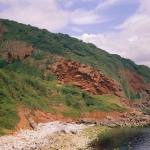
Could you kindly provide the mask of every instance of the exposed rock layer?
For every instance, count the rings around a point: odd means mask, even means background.
[[[60,59],[58,62],[53,65],[52,70],[57,74],[58,80],[59,80],[63,83],[70,83],[83,89],[93,94],[114,94],[118,96],[123,96],[123,93],[121,88],[117,82],[107,77],[101,72],[89,66],[72,61],[68,60]],[[51,69],[51,66],[48,68]]]
[[[5,56],[8,62],[10,62],[14,60],[22,60],[30,56],[31,56],[32,53],[34,49],[33,50],[32,46],[24,42],[16,41],[12,41],[14,42],[7,42],[5,45],[6,49],[5,47]]]
[[[125,70],[121,72],[123,73],[121,74],[124,74],[125,78],[124,76],[124,81],[125,79],[128,83],[129,89],[132,93],[139,95],[139,98],[145,101],[145,100],[149,100],[150,98],[150,83],[146,83],[143,78],[143,77],[133,71],[129,70]]]
[[[83,123],[92,124],[94,123],[98,125],[102,125],[110,127],[117,127],[119,126],[124,127],[128,127],[145,126],[150,125],[150,116],[148,115],[146,115],[139,111],[133,110],[135,111],[127,112],[123,113],[113,112],[107,114],[100,112],[88,113],[84,116],[83,115],[83,119],[80,120],[79,123]],[[87,118],[84,117],[86,117],[87,115]]]

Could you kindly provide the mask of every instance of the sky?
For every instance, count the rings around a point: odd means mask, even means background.
[[[52,32],[61,32],[80,39],[86,42],[94,43],[96,46],[114,54],[118,54],[126,58],[130,58],[138,64],[142,64],[146,65],[150,67],[150,8],[150,0],[0,0],[0,18],[8,19],[17,21],[21,23],[28,24],[41,28],[45,28]]]

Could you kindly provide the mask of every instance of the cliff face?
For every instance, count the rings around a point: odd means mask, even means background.
[[[138,92],[143,91],[149,91],[150,89],[150,84],[146,83],[145,82],[143,78],[141,78],[143,77],[134,72],[129,70],[127,70],[126,72],[125,70],[125,75],[128,81],[129,87],[132,91]]]
[[[149,107],[150,87],[149,85],[150,81],[150,69],[145,66],[136,65],[132,60],[122,58],[119,56],[110,54],[103,50],[98,48],[92,44],[86,43],[64,34],[56,34],[27,25],[20,24],[9,20],[0,19],[0,109],[0,134],[4,134],[1,129],[8,130],[13,130],[21,119],[20,127],[25,124],[29,125],[32,121],[32,117],[36,120],[41,121],[48,117],[49,120],[54,117],[54,121],[56,116],[51,116],[52,113],[60,114],[59,119],[68,116],[72,119],[74,117],[79,118],[81,114],[99,112],[104,111],[112,113],[112,111],[120,112],[125,111],[131,106],[129,105],[125,106],[124,104],[132,103],[129,99],[133,93],[134,99],[146,98],[142,106],[145,108]],[[31,111],[35,113],[30,116],[31,120],[26,120],[29,118],[27,112],[18,112],[18,105],[24,106]],[[58,107],[63,105],[64,111]],[[137,97],[142,94],[144,93],[144,97]]]
[[[77,62],[62,59],[53,65],[52,69],[56,74],[59,80],[63,83],[70,83],[81,88],[90,93],[99,95],[100,94],[114,94],[118,96],[123,96],[123,92],[121,88],[117,82],[107,77],[101,72],[87,65],[81,64]]]
[[[125,89],[124,90],[126,94],[129,99],[136,99],[149,100],[150,98],[150,83],[145,81],[143,77],[135,72],[136,71],[131,70],[127,69],[129,70],[122,70],[120,74],[122,74],[122,78],[123,78],[125,84],[124,85]]]
[[[7,31],[4,27],[0,25],[0,35],[1,37],[3,33]]]
[[[7,42],[5,45],[5,56],[8,62],[10,62],[14,60],[22,60],[30,56],[31,56],[32,53],[34,49],[33,49],[31,45],[24,42],[16,41],[10,41],[12,42]]]

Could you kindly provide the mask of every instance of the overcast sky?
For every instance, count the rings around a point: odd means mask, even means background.
[[[29,24],[42,28],[45,28],[53,32],[62,32],[81,39],[86,42],[92,42],[97,46],[111,53],[115,53],[133,60],[139,64],[144,64],[150,66],[150,0],[0,0],[0,18],[5,18],[14,20],[22,23]]]

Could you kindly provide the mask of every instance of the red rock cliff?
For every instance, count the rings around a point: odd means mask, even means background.
[[[52,68],[53,72],[55,72],[60,82],[61,81],[63,83],[70,83],[79,87],[86,91],[90,92],[93,94],[114,94],[118,96],[122,96],[123,94],[122,90],[118,83],[115,81],[107,77],[101,72],[89,66],[72,61],[62,59],[55,63]]]

